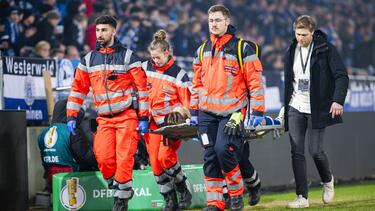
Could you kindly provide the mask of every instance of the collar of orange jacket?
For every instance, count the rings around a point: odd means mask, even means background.
[[[234,35],[228,34],[224,34],[223,36],[219,37],[215,35],[211,34],[211,39],[212,45],[215,51],[217,52],[221,51],[223,46],[230,41],[233,36]]]
[[[114,39],[114,42],[112,46],[105,48],[101,46],[97,41],[96,44],[96,50],[103,54],[108,53],[106,54],[110,54],[112,53],[118,48],[122,46],[122,45],[116,36]]]
[[[152,62],[152,66],[159,72],[163,72],[170,68],[174,63],[174,59],[173,56],[170,56],[170,58],[168,62],[164,65],[161,67],[156,66],[156,64]]]
[[[228,25],[228,28],[226,33],[220,37],[216,36],[218,35],[211,34],[210,36],[211,42],[213,47],[216,52],[221,51],[223,46],[230,41],[235,34],[236,28],[232,25]]]

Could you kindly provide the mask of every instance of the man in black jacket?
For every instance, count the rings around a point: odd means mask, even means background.
[[[342,122],[343,106],[347,92],[348,86],[348,81],[347,71],[335,47],[327,41],[326,36],[322,31],[316,29],[316,22],[312,17],[305,15],[301,15],[294,23],[295,38],[289,48],[285,58],[285,129],[289,131],[291,147],[293,172],[295,177],[297,198],[293,201],[288,203],[287,208],[304,208],[309,206],[308,199],[308,192],[306,172],[306,163],[304,154],[305,138],[307,135],[308,141],[309,151],[319,172],[323,185],[323,192],[322,199],[324,203],[328,203],[332,201],[334,196],[334,179],[330,170],[328,159],[323,149],[323,139],[325,127],[334,124]]]

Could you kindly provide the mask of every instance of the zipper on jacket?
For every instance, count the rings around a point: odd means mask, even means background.
[[[111,115],[113,115],[112,109],[110,103],[110,101],[108,91],[107,76],[106,72],[107,70],[107,59],[108,55],[107,52],[107,48],[105,48],[104,63],[104,72],[103,70],[104,78],[104,84],[106,92],[107,101],[109,109]]]

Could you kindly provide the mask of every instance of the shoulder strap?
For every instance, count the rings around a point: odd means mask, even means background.
[[[242,73],[244,72],[243,61],[243,55],[242,57],[243,53],[243,46],[245,41],[241,38],[240,38],[237,43],[237,52],[239,63]],[[256,56],[259,57],[259,49],[258,45],[254,42],[251,42],[254,44],[256,53]]]
[[[237,43],[237,51],[238,57],[240,68],[242,73],[244,73],[243,66],[242,50],[243,42],[243,40],[244,39],[240,38]]]
[[[244,72],[243,67],[243,56],[242,58],[243,52],[242,50],[244,41],[242,38],[240,38],[237,43],[237,52],[240,68],[242,73]],[[200,62],[202,62],[203,58],[204,49],[207,42],[207,40],[205,40],[202,44],[200,49],[199,56]],[[255,46],[256,54],[258,57],[258,50],[259,52],[258,46],[257,44],[253,42]]]
[[[244,72],[243,61],[243,46],[245,41],[241,38],[240,38],[237,43],[237,54],[239,62],[240,67],[243,75]],[[257,56],[259,56],[259,49],[258,45],[254,42],[250,42],[253,44],[254,44],[256,55]],[[247,107],[247,118],[250,119],[250,102],[248,102]],[[250,94],[248,90],[247,89],[248,97],[250,97]],[[247,88],[247,84],[245,79],[244,81]]]
[[[203,55],[205,46],[207,42],[207,40],[206,40],[202,43],[201,48],[199,53],[199,57],[201,64],[203,60]]]

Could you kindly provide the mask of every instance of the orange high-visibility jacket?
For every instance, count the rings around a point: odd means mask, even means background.
[[[138,102],[138,115],[140,119],[148,119],[149,114],[148,97],[146,86],[146,75],[144,71],[141,67],[141,63],[137,56],[130,50],[121,45],[116,37],[114,45],[106,49],[98,47],[95,51],[92,51],[85,55],[78,66],[75,73],[75,77],[71,87],[71,90],[67,105],[67,113],[68,119],[76,117],[79,110],[91,86],[94,99],[94,104],[99,116],[112,116],[118,114],[132,106],[132,96],[137,96]]]
[[[154,120],[159,126],[164,123],[164,119],[165,115],[171,112],[175,107],[182,106],[189,108],[190,104],[191,88],[191,82],[185,70],[181,69],[178,65],[175,64],[173,57],[162,67],[156,67],[152,62],[148,61],[142,63],[142,68],[146,71],[147,79],[147,88],[149,96],[150,109],[151,115]]]
[[[256,53],[256,49],[245,41],[242,49],[243,63],[243,72],[240,68],[237,49],[237,44],[238,38],[234,37],[234,27],[230,25],[228,28],[228,32],[221,37],[211,35],[211,39],[204,46],[203,50],[201,45],[198,49],[193,64],[194,76],[193,78],[192,95],[190,108],[194,111],[200,110],[210,112],[222,116],[226,116],[234,112],[239,111],[248,104],[247,89],[250,95],[251,107],[254,115],[262,115],[265,109],[264,104],[264,89],[262,79],[262,64]],[[202,61],[199,59],[202,52]]]

